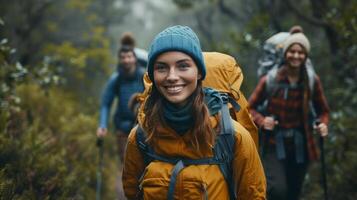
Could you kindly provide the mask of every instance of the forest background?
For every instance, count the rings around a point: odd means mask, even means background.
[[[357,124],[357,77],[357,1],[349,0],[304,0],[298,1],[284,0],[99,0],[0,0],[0,193],[0,199],[94,199],[96,187],[96,173],[98,158],[95,133],[98,123],[98,114],[101,91],[107,79],[114,70],[117,61],[116,56],[120,35],[127,30],[133,32],[139,47],[147,49],[150,42],[157,33],[169,25],[181,24],[190,26],[197,32],[205,51],[218,51],[228,53],[234,56],[242,67],[245,78],[242,89],[248,98],[258,81],[256,74],[257,61],[261,55],[263,42],[273,34],[282,31],[288,31],[290,27],[297,24],[301,25],[312,44],[311,58],[322,81],[331,110],[330,134],[325,143],[329,193],[330,199],[337,200],[341,199],[348,200],[357,199]],[[115,199],[118,172],[118,161],[114,136],[111,135],[104,140],[103,199]],[[303,199],[322,199],[323,192],[320,186],[320,170],[319,163],[315,163],[309,172],[303,192]]]

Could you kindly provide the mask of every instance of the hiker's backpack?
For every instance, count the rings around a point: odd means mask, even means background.
[[[148,64],[148,52],[146,50],[139,48],[134,48],[134,50],[137,60],[139,66],[145,68],[146,68],[147,62]]]
[[[195,160],[178,158],[168,158],[156,154],[150,146],[145,141],[145,134],[142,129],[138,127],[136,138],[139,149],[143,155],[144,160],[146,167],[152,160],[158,160],[174,164],[175,166],[172,172],[168,193],[168,199],[174,198],[173,196],[176,178],[181,169],[188,165],[213,164],[219,165],[221,172],[228,184],[231,199],[236,199],[234,188],[233,178],[231,164],[234,156],[235,132],[232,125],[232,119],[237,121],[250,132],[257,148],[258,146],[258,136],[257,129],[248,110],[248,104],[243,94],[240,89],[243,79],[243,75],[241,70],[234,58],[225,54],[214,52],[203,52],[206,68],[206,77],[203,82],[203,86],[212,88],[220,92],[220,97],[223,102],[221,113],[221,118],[220,122],[221,127],[221,131],[217,138],[213,149],[214,153],[214,157]],[[145,91],[140,95],[137,98],[139,102],[144,102],[151,91],[152,84],[147,74],[144,77]],[[140,116],[145,114],[139,111],[138,118],[143,118]]]
[[[263,45],[263,51],[262,56],[258,61],[258,68],[257,72],[258,78],[259,78],[265,75],[272,69],[275,67],[277,67],[282,64],[283,58],[283,43],[287,38],[290,34],[289,32],[279,32],[266,40]]]
[[[205,80],[203,82],[203,86],[213,88],[219,92],[227,94],[231,100],[229,105],[231,117],[249,131],[257,147],[259,146],[258,141],[258,130],[250,114],[249,109],[249,105],[245,97],[240,89],[244,77],[241,69],[234,58],[231,56],[226,54],[215,52],[204,52],[203,54],[207,71]],[[237,102],[240,107],[240,110],[235,109],[234,102]]]

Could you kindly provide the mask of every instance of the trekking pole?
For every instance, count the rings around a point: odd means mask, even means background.
[[[324,143],[324,139],[320,134],[319,139],[319,143],[321,155],[320,159],[321,163],[321,178],[322,178],[321,182],[324,192],[324,200],[328,200],[328,195],[327,180],[326,167],[325,158]],[[318,120],[316,120],[315,123],[316,126],[319,125],[320,121]]]
[[[321,166],[322,180],[322,184],[324,192],[324,200],[328,200],[327,186],[327,182],[326,167],[325,159],[324,144],[324,138],[321,136],[320,135],[319,141],[320,145],[321,157]]]
[[[103,139],[99,137],[98,136],[96,143],[96,145],[98,149],[98,163],[96,175],[97,180],[96,187],[96,200],[101,200],[101,193],[102,181],[102,177],[103,159]]]

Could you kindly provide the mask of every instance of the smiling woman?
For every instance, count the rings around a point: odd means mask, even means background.
[[[265,147],[262,157],[263,163],[267,177],[268,199],[282,199],[297,200],[299,198],[306,173],[310,162],[317,159],[317,150],[312,135],[313,129],[324,138],[328,133],[327,127],[329,110],[326,99],[324,95],[319,77],[310,69],[307,60],[310,50],[310,44],[308,39],[302,32],[302,28],[298,26],[294,26],[291,30],[289,35],[285,41],[283,50],[284,60],[280,67],[273,70],[261,78],[249,101],[252,115],[257,125],[261,127]],[[314,124],[313,121],[320,121],[318,125]]]
[[[229,118],[225,118],[224,124],[221,117],[223,110],[223,101],[218,92],[212,89],[202,88],[202,82],[207,74],[198,37],[188,26],[173,26],[164,30],[156,36],[151,45],[148,64],[148,74],[153,84],[152,90],[144,104],[142,119],[139,119],[139,126],[134,128],[129,135],[124,163],[123,176],[123,185],[126,196],[130,199],[217,199],[265,199],[265,178],[263,170],[254,142],[249,133],[243,126]],[[227,157],[221,155],[227,152],[216,151],[219,149],[228,149],[221,144],[226,145],[230,144],[231,148]],[[222,144],[221,134],[225,134],[231,141]],[[229,133],[224,131],[226,122],[232,125]]]

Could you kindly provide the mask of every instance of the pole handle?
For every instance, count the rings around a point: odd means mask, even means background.
[[[103,145],[103,138],[101,137],[97,137],[96,144],[97,147],[102,147]]]

